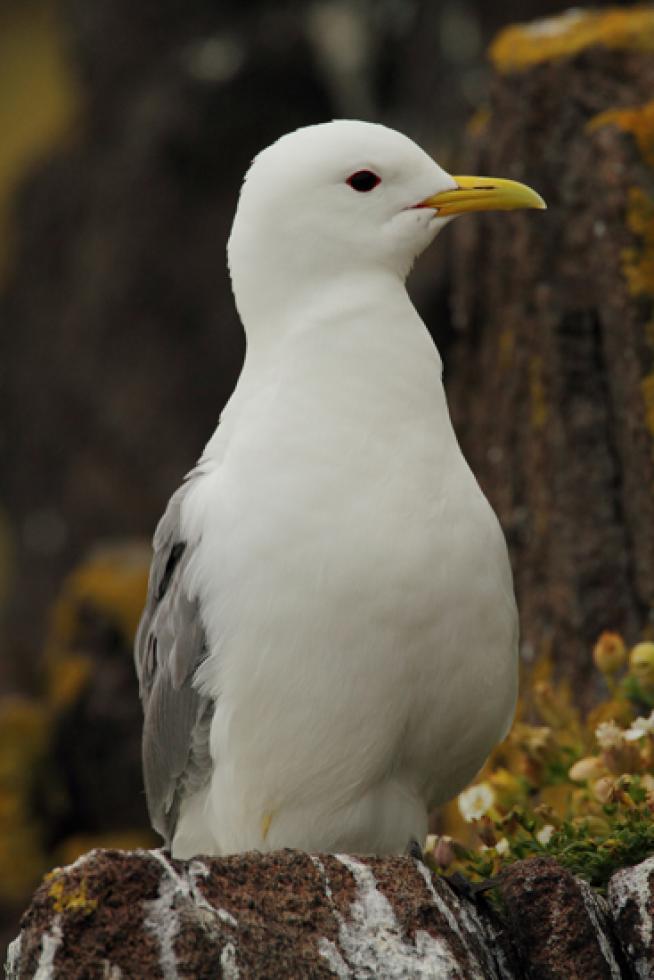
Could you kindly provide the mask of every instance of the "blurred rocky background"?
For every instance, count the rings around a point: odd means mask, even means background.
[[[515,138],[515,155],[555,111],[569,119],[555,147],[613,99],[622,105],[633,93],[628,81],[613,80],[604,100],[561,88],[553,110],[551,88],[510,75],[499,95],[485,51],[496,32],[508,22],[559,14],[566,4],[541,0],[487,4],[479,0],[325,0],[308,3],[145,0],[3,0],[0,10],[0,608],[0,912],[9,923],[44,870],[95,845],[150,843],[139,770],[139,708],[131,661],[131,642],[145,587],[149,558],[147,542],[169,495],[199,455],[237,378],[244,345],[229,290],[224,249],[242,175],[255,152],[288,129],[342,115],[375,119],[405,131],[455,173],[467,161],[500,162]],[[481,423],[487,445],[494,413],[479,402],[489,362],[471,295],[479,282],[477,240],[459,241],[455,264],[451,237],[443,236],[415,273],[411,290],[445,357],[456,416],[490,498],[509,520],[515,563],[529,610],[541,580],[520,574],[521,556],[534,568],[543,553],[524,544],[531,497],[506,492],[509,448],[530,443],[503,425],[494,458],[482,458],[473,431]],[[599,599],[579,622],[584,630],[643,628],[647,607],[622,556],[616,588],[630,593],[621,622],[603,621]],[[563,665],[576,626],[565,605],[558,619],[546,608],[548,654]],[[495,116],[503,147],[494,154],[486,107],[494,96],[500,111],[524,110],[519,127]],[[531,386],[531,412],[545,383],[538,372],[557,363],[545,357],[517,364]],[[550,475],[556,460],[537,452],[528,458],[534,484]],[[530,147],[532,165],[550,159],[545,193],[551,190],[553,161],[545,138]],[[595,493],[616,481],[615,473],[602,471],[589,481]],[[568,334],[592,329],[574,315],[566,320]],[[543,652],[535,637],[528,637],[525,653]],[[600,599],[611,592],[606,564]],[[547,242],[543,255],[554,255],[557,242]],[[506,260],[515,264],[523,238]],[[534,110],[534,100],[545,100],[541,117]],[[637,575],[649,571],[642,556]]]

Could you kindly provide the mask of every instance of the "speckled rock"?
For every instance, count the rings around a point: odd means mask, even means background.
[[[576,878],[550,858],[538,858],[513,864],[503,876],[501,890],[524,975],[533,980],[616,980],[632,974],[625,971],[619,946],[614,937],[605,901],[583,881]]]
[[[654,977],[654,858],[612,876],[606,900],[548,857],[517,862],[501,875],[501,918],[483,897],[473,901],[457,896],[445,881],[432,877],[424,866],[408,857],[365,858],[346,855],[310,855],[294,850],[176,861],[162,850],[94,850],[66,868],[57,868],[44,878],[22,920],[22,930],[8,951],[7,980],[100,980],[192,978],[198,980],[298,977],[406,978],[423,977],[451,980],[613,980]]]
[[[283,851],[264,855],[253,853],[219,859],[172,860],[162,851],[95,851],[66,868],[56,869],[43,881],[22,921],[22,931],[10,948],[7,971],[9,980],[146,977],[234,978],[267,977],[432,977],[465,980],[509,980],[516,975],[508,947],[490,913],[481,914],[471,902],[457,897],[443,881],[433,879],[424,867],[410,858],[362,858]]]
[[[611,879],[608,889],[608,904],[623,947],[632,965],[633,975],[648,980],[654,976],[654,856],[636,866],[619,871]]]

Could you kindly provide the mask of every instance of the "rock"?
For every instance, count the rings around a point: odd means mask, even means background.
[[[586,980],[604,978],[619,980],[625,974],[621,966],[622,955],[613,936],[606,903],[587,883],[575,877],[550,858],[537,858],[512,864],[502,877],[501,894],[505,903],[513,937],[525,975],[534,980]]]
[[[517,861],[501,874],[499,912],[484,897],[471,902],[410,857],[357,857],[346,855],[312,855],[290,850],[178,861],[162,850],[93,850],[67,867],[54,869],[42,882],[23,917],[19,937],[9,946],[7,980],[94,980],[98,978],[242,978],[313,977],[400,978],[431,977],[446,980],[606,980],[654,977],[654,857],[615,874],[608,885],[608,901],[549,857]]]
[[[459,337],[448,357],[448,391],[453,420],[466,455],[495,508],[508,537],[514,565],[524,647],[533,657],[550,654],[560,675],[565,675],[588,705],[597,693],[587,667],[589,650],[602,629],[618,630],[634,640],[646,626],[654,597],[654,483],[653,265],[651,247],[654,111],[654,9],[649,5],[617,10],[579,10],[544,21],[507,28],[490,48],[494,74],[487,110],[471,126],[461,172],[490,173],[526,181],[541,192],[549,205],[544,215],[485,216],[455,222],[453,258],[456,271],[454,309]]]
[[[634,867],[623,869],[612,876],[608,888],[608,904],[623,947],[633,965],[634,975],[645,980],[654,976],[654,941],[653,930],[654,908],[654,856]]]
[[[428,977],[490,980],[515,977],[510,951],[490,913],[482,916],[472,903],[455,895],[450,887],[409,857],[364,858],[328,855],[313,856],[293,851],[174,861],[162,851],[93,851],[67,868],[53,870],[42,883],[22,921],[22,932],[9,949],[7,980],[140,977],[246,978],[255,977]]]

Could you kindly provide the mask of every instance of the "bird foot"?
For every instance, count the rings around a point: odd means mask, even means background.
[[[408,843],[405,849],[405,855],[424,864],[425,860],[423,851],[419,843],[415,838],[411,838]]]
[[[455,872],[450,875],[443,875],[441,879],[447,883],[458,898],[463,898],[474,902],[478,895],[482,895],[486,892],[498,886],[500,882],[500,876],[492,877],[479,882],[473,882],[469,880],[460,872]]]

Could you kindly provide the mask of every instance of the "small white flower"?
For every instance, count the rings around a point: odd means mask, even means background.
[[[510,849],[510,845],[507,838],[503,837],[498,840],[495,846],[495,850],[498,855],[503,856],[509,853]]]
[[[618,748],[622,745],[624,734],[622,730],[614,721],[608,721],[600,724],[596,729],[595,734],[598,744],[601,748],[606,750]]]
[[[458,804],[459,810],[464,819],[469,822],[479,819],[487,813],[493,805],[495,800],[495,795],[491,785],[487,782],[483,782],[470,787],[458,795]]]
[[[635,741],[647,735],[654,735],[654,712],[653,710],[648,718],[643,717],[639,717],[634,720],[628,730],[623,733],[623,738],[627,741]]]
[[[536,835],[537,840],[543,845],[546,845],[550,840],[555,830],[554,826],[550,824],[547,824],[538,831]]]

